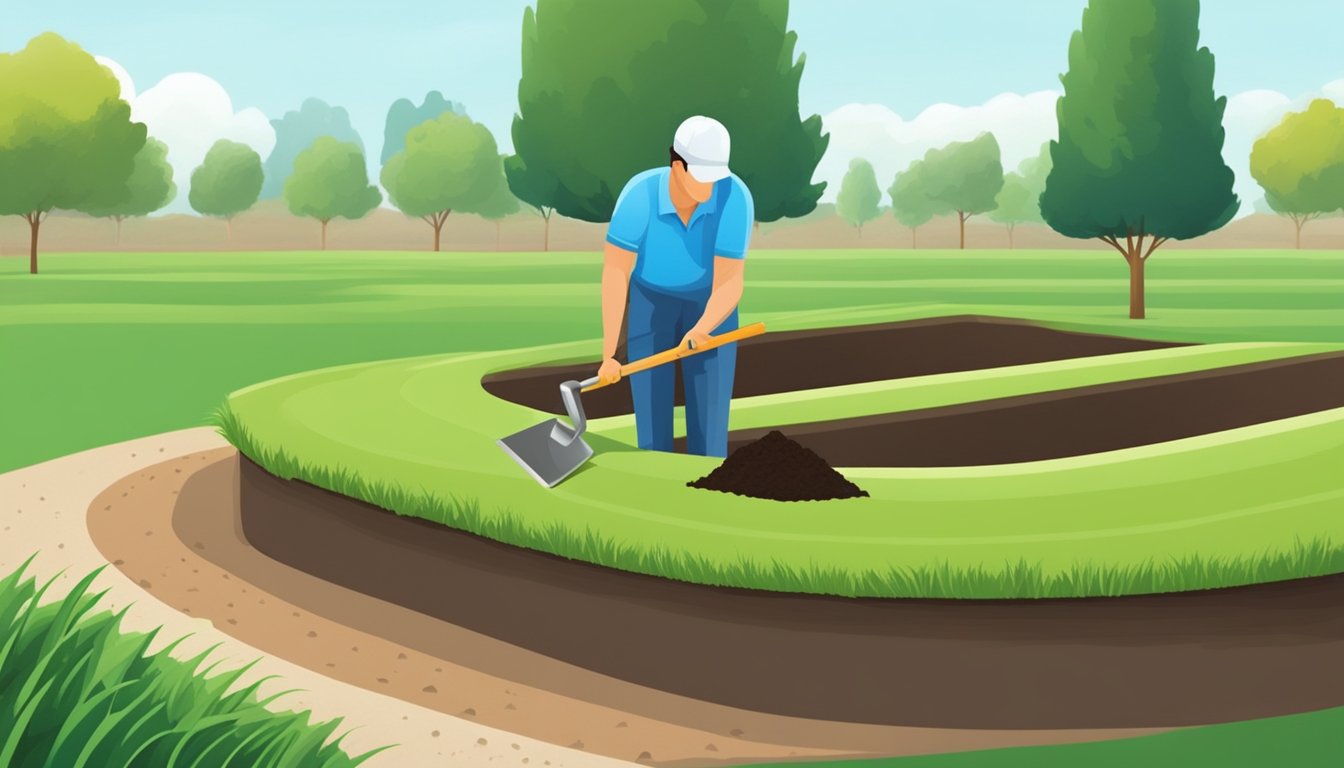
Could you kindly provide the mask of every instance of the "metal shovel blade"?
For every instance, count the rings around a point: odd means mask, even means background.
[[[593,449],[580,437],[575,437],[569,442],[556,438],[556,433],[572,433],[571,428],[557,419],[545,421],[501,439],[497,444],[538,482],[548,488],[553,487],[574,472],[593,455]]]

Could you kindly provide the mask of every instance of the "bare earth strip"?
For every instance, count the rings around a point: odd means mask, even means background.
[[[269,559],[246,544],[237,520],[237,454],[210,429],[192,429],[116,444],[0,475],[0,570],[8,570],[39,549],[33,570],[40,577],[67,570],[59,585],[111,560],[117,568],[104,571],[97,588],[108,589],[108,607],[135,603],[127,618],[128,630],[165,626],[164,639],[195,632],[180,653],[189,654],[219,642],[222,656],[242,663],[265,655],[252,674],[282,676],[266,690],[305,689],[281,701],[287,707],[313,710],[318,718],[345,716],[353,752],[392,742],[402,746],[376,758],[370,765],[413,766],[488,764],[597,766],[642,763],[697,765],[796,758],[914,754],[1124,737],[1153,730],[967,730],[858,725],[765,715],[667,694],[583,670],[321,580]]]
[[[175,655],[187,658],[219,643],[219,648],[211,658],[240,664],[260,659],[244,681],[270,675],[280,676],[262,686],[262,696],[288,689],[303,689],[278,701],[277,709],[311,710],[317,719],[343,717],[350,732],[344,746],[356,753],[388,744],[400,744],[365,764],[374,768],[404,768],[424,766],[501,765],[613,767],[628,763],[568,749],[475,723],[325,676],[276,655],[164,602],[135,582],[164,585],[163,567],[130,576],[114,567],[106,569],[95,584],[97,590],[109,590],[102,604],[110,609],[131,605],[124,622],[125,629],[144,631],[163,626],[156,649],[175,637],[191,634]],[[191,466],[207,466],[211,453],[217,457],[232,451],[212,429],[197,428],[143,438],[87,451],[0,475],[0,572],[8,572],[39,551],[30,571],[41,580],[61,574],[51,592],[62,594],[87,572],[108,562],[91,540],[85,517],[96,496],[104,499],[97,508],[108,514],[117,509],[129,520],[142,514],[132,506],[132,492],[143,491],[147,497],[175,497]],[[166,531],[156,531],[150,537],[143,526],[136,534],[171,553],[184,548]],[[172,457],[189,456],[170,468],[146,470]],[[259,599],[265,596],[241,583],[234,591]],[[208,589],[204,580],[176,585],[182,589]],[[109,497],[104,491],[128,475],[130,479]],[[185,573],[197,579],[208,577],[203,567],[200,574]],[[213,580],[231,584],[216,573]]]

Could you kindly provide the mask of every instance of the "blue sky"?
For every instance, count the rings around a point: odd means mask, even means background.
[[[0,28],[0,49],[13,50],[41,31],[54,30],[124,65],[142,91],[172,72],[197,71],[217,79],[230,93],[236,107],[256,106],[273,118],[312,94],[348,108],[369,145],[380,146],[381,122],[390,101],[438,88],[498,133],[506,132],[514,108],[519,71],[518,32],[525,0],[386,0],[380,3],[335,1],[185,0],[44,0],[23,13],[6,13]],[[1086,0],[937,0],[792,0],[791,22],[809,59],[800,97],[804,111],[824,114],[848,102],[878,102],[907,117],[934,103],[974,104],[1006,91],[1022,93],[1053,88],[1064,66],[1068,35],[1076,28]],[[1344,2],[1337,0],[1205,0],[1202,20],[1203,38],[1218,56],[1218,88],[1227,93],[1266,87],[1294,96],[1344,76]]]
[[[504,150],[511,146],[508,131],[516,105],[521,17],[528,0],[327,0],[195,0],[43,0],[22,12],[0,15],[0,50],[15,50],[41,31],[53,30],[123,65],[141,93],[172,72],[200,72],[219,82],[228,93],[236,111],[252,106],[274,119],[312,95],[348,109],[372,157],[379,153],[386,108],[398,97],[420,98],[431,88],[465,104],[469,113],[492,129]],[[1077,28],[1086,0],[792,0],[790,22],[808,59],[799,97],[804,114],[828,114],[850,103],[879,104],[907,121],[937,102],[974,107],[1000,94],[1055,90],[1065,65],[1069,35]],[[1296,99],[1344,77],[1344,0],[1204,0],[1201,37],[1217,56],[1216,86],[1223,95],[1265,89]]]

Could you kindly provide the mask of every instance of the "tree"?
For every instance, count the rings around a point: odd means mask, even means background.
[[[496,230],[496,250],[500,250],[501,240],[501,225],[502,219],[518,212],[521,206],[520,201],[513,195],[503,174],[503,161],[506,156],[500,156],[500,164],[497,169],[498,174],[495,191],[478,206],[474,212],[483,218],[495,222]]]
[[[1251,174],[1264,190],[1266,203],[1274,211],[1293,220],[1296,232],[1296,247],[1300,249],[1302,228],[1310,221],[1344,208],[1344,111],[1328,99],[1316,99],[1305,111],[1286,115],[1281,123],[1255,142],[1251,155]]]
[[[995,199],[996,207],[987,214],[989,218],[1006,226],[1010,249],[1014,246],[1013,237],[1016,226],[1023,223],[1044,223],[1040,213],[1039,198],[1044,189],[1045,180],[1050,168],[1049,144],[1047,142],[1038,156],[1025,159],[1020,163],[1016,172],[1004,175],[1004,185]]]
[[[307,98],[298,110],[291,110],[279,119],[270,120],[275,130],[276,142],[265,163],[265,180],[260,199],[275,199],[281,197],[285,184],[292,173],[297,156],[312,145],[316,139],[325,136],[352,143],[362,152],[363,144],[358,132],[351,125],[348,113],[344,108],[332,106],[318,98]]]
[[[292,175],[284,185],[284,198],[289,209],[294,215],[314,218],[321,223],[321,249],[326,250],[326,226],[333,218],[340,217],[352,220],[361,218],[378,206],[382,199],[378,188],[369,184],[365,159],[361,148],[353,142],[343,142],[328,136],[319,138],[295,158]],[[408,144],[413,142],[408,135]]]
[[[825,186],[810,181],[827,142],[818,116],[800,119],[798,89],[805,59],[794,54],[798,36],[787,30],[787,3],[779,0],[672,0],[655,4],[608,0],[538,0],[537,8],[524,10],[519,110],[511,130],[517,155],[508,159],[505,169],[514,194],[549,217],[548,209],[586,221],[607,221],[622,188],[633,174],[668,162],[667,148],[677,125],[690,115],[703,114],[721,120],[733,137],[732,168],[753,193],[758,222],[803,215],[813,209]]]
[[[891,199],[893,214],[901,224],[911,229],[912,237],[912,248],[917,248],[917,229],[932,219],[934,206],[927,196],[922,176],[923,170],[922,161],[916,160],[904,171],[898,174],[889,188],[888,193]]]
[[[110,207],[127,195],[127,183],[133,172],[136,156],[146,142],[146,125],[130,121],[130,106],[120,98],[120,86],[114,75],[78,46],[51,32],[34,37],[22,51],[0,55],[0,181],[0,215],[19,215],[28,223],[30,234],[30,273],[38,274],[39,228],[54,208],[86,212]]]
[[[968,142],[953,142],[944,147],[928,150],[923,159],[922,175],[926,195],[931,202],[933,214],[957,214],[960,231],[960,248],[965,249],[965,223],[971,217],[994,209],[996,197],[1004,182],[999,146],[993,134],[987,132]]]
[[[87,212],[94,216],[113,219],[116,224],[116,243],[120,246],[122,223],[128,217],[145,216],[164,207],[173,200],[177,191],[173,178],[173,170],[167,159],[168,148],[164,143],[148,137],[144,145],[134,158],[132,172],[126,184],[127,194],[113,205],[100,208],[92,208]]]
[[[188,199],[192,209],[203,215],[225,219],[228,239],[232,243],[232,219],[257,203],[263,184],[264,175],[260,155],[248,145],[221,139],[216,142],[207,153],[202,163],[191,173]]]
[[[452,210],[473,212],[491,196],[502,179],[499,156],[494,138],[486,127],[460,115],[445,113],[410,130],[406,136],[406,149],[391,158],[383,168],[381,179],[392,203],[405,214],[423,219],[433,228],[433,250],[439,251],[442,228]]]
[[[865,223],[878,217],[881,195],[872,165],[864,159],[856,158],[851,161],[849,169],[843,178],[836,200],[836,211],[846,221],[858,229],[861,238],[862,227]]]
[[[1005,174],[1003,186],[995,199],[995,209],[987,213],[990,219],[1006,225],[1010,250],[1014,247],[1013,236],[1014,230],[1017,224],[1040,220],[1038,203],[1026,181],[1019,173]]]
[[[187,192],[187,200],[196,213],[210,217],[222,218],[228,234],[228,242],[234,242],[234,217],[254,206],[261,191],[263,179],[260,154],[248,145],[220,138],[206,153],[206,157],[191,174],[191,190]]]
[[[1168,240],[1193,238],[1221,227],[1235,214],[1239,203],[1232,189],[1234,175],[1221,158],[1224,136],[1222,119],[1227,100],[1213,95],[1214,56],[1207,47],[1199,47],[1198,0],[1090,0],[1069,47],[1069,70],[1061,79],[1065,90],[1057,105],[1059,138],[1049,146],[1053,163],[1041,201],[1042,216],[1054,230],[1071,238],[1098,238],[1122,255],[1130,270],[1130,318],[1145,318],[1144,267],[1154,251]]]
[[[533,208],[543,220],[543,251],[549,251],[549,227],[551,217],[555,210],[550,201],[554,201],[559,193],[559,181],[549,170],[530,167],[517,155],[504,158],[504,172],[510,191],[522,202]]]
[[[383,146],[380,161],[383,166],[396,154],[404,150],[406,133],[412,128],[448,112],[466,116],[465,107],[460,103],[446,100],[440,92],[436,90],[428,92],[422,104],[418,106],[408,99],[400,98],[391,105],[386,116]]]

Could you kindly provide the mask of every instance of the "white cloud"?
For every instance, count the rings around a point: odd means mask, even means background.
[[[110,69],[122,83],[123,97],[129,92],[133,119],[146,123],[149,135],[168,145],[168,159],[173,168],[178,194],[164,212],[191,212],[188,200],[190,174],[203,160],[210,147],[218,140],[227,139],[249,145],[265,159],[274,147],[275,133],[267,118],[259,109],[247,108],[235,112],[232,100],[221,84],[206,75],[197,73],[178,73],[167,76],[154,86],[136,95],[134,84],[126,70],[111,59],[96,57],[99,62]]]
[[[832,135],[826,152],[813,179],[829,181],[823,200],[833,201],[851,158],[862,157],[872,163],[884,195],[894,176],[930,149],[955,141],[969,140],[986,131],[993,132],[1000,145],[1004,166],[1011,171],[1023,160],[1038,153],[1042,144],[1056,136],[1055,104],[1059,93],[1044,91],[1024,95],[1004,92],[981,105],[966,107],[949,104],[934,104],[909,121],[880,104],[848,104],[824,116],[824,129]]]
[[[1263,198],[1263,192],[1250,174],[1250,154],[1255,141],[1280,121],[1292,106],[1292,100],[1283,94],[1273,90],[1252,90],[1229,97],[1223,120],[1225,135],[1223,157],[1235,174],[1234,190],[1242,203],[1237,217],[1252,214],[1255,210],[1255,203]]]
[[[1325,85],[1321,90],[1321,95],[1334,101],[1337,106],[1344,106],[1344,79],[1333,81]]]
[[[1000,94],[981,105],[966,107],[947,104],[933,105],[909,121],[881,104],[847,104],[823,117],[825,129],[831,133],[830,145],[813,178],[829,182],[823,201],[833,201],[850,159],[861,156],[873,163],[883,193],[895,174],[932,147],[969,139],[986,130],[994,133],[1001,146],[1005,170],[1013,170],[1020,161],[1035,154],[1043,142],[1057,138],[1055,103],[1059,93],[1039,92],[1023,96],[1011,93]],[[1249,158],[1254,141],[1279,122],[1287,112],[1302,110],[1313,98],[1327,97],[1344,106],[1344,79],[1325,84],[1319,91],[1294,99],[1274,90],[1252,90],[1230,96],[1224,117],[1225,139],[1224,158],[1236,175],[1235,189],[1243,204],[1239,215],[1247,215],[1264,195],[1250,175]]]

